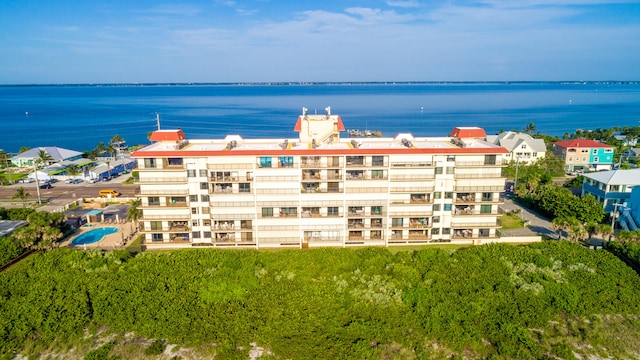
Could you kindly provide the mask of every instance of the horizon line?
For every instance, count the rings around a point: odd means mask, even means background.
[[[544,83],[549,84],[639,84],[640,80],[515,80],[517,81],[505,80],[467,81],[421,81],[416,81],[249,81],[227,82],[146,82],[100,83],[35,83],[13,84],[0,84],[0,87],[27,87],[46,86],[50,87],[61,86],[238,86],[242,85],[249,86],[289,86],[312,85],[395,85],[430,84],[434,85],[453,84],[540,84]]]

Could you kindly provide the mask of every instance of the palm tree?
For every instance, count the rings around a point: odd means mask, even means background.
[[[44,149],[40,149],[38,156],[33,162],[34,168],[34,172],[36,183],[36,187],[38,200],[38,204],[41,204],[40,186],[38,176],[38,168],[44,164],[48,164],[53,158]]]
[[[598,232],[599,224],[598,224],[595,222],[591,221],[586,224],[585,229],[587,231],[588,235],[589,244],[591,244],[591,240],[594,235]]]
[[[23,187],[19,187],[16,192],[13,196],[12,199],[20,199],[23,203],[23,207],[26,207],[26,200],[31,196]]]
[[[131,222],[131,232],[133,235],[133,225],[135,222],[136,226],[136,232],[138,228],[138,222],[140,218],[141,214],[141,210],[138,208],[141,204],[141,200],[140,199],[136,199],[131,202],[130,206],[127,211],[127,215],[126,220]]]
[[[524,132],[525,132],[530,135],[533,131],[537,130],[537,129],[533,122],[531,122],[524,128]]]
[[[558,240],[562,240],[563,232],[567,226],[567,221],[565,218],[561,217],[557,217],[552,220],[552,229],[558,233]]]
[[[609,242],[611,239],[611,235],[613,234],[613,230],[611,226],[606,224],[599,224],[598,226],[597,233],[601,235],[602,237],[603,243],[604,241],[605,236],[609,235]]]

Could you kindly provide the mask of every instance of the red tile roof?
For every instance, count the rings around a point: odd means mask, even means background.
[[[152,133],[149,139],[152,141],[177,141],[184,140],[186,137],[182,130],[157,130]]]
[[[450,136],[458,138],[486,138],[486,133],[483,128],[475,127],[455,127]]]
[[[557,142],[553,142],[553,144],[559,147],[568,148],[612,148],[614,147],[597,141],[585,139],[575,139],[573,140],[566,140]]]

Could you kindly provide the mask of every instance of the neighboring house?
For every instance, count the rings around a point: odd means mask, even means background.
[[[633,231],[640,229],[640,185],[632,189],[631,194],[627,206],[618,209],[621,213],[618,219],[619,224],[623,229]]]
[[[622,152],[622,158],[627,161],[633,162],[639,159],[640,159],[640,148],[630,148],[632,149],[627,149]]]
[[[635,138],[628,138],[624,135],[617,135],[613,137],[618,141],[622,141],[623,142],[623,146],[636,146],[637,144],[637,139]]]
[[[51,164],[61,162],[66,160],[71,161],[82,158],[83,153],[77,151],[56,147],[37,147],[26,151],[15,156],[10,159],[15,166],[33,166],[34,161],[40,157],[40,151],[44,150],[52,159],[48,164],[42,164],[46,166]]]
[[[583,174],[584,178],[582,190],[582,195],[590,194],[596,197],[596,199],[602,203],[605,211],[610,212],[616,211],[615,207],[627,203],[631,196],[632,189],[640,184],[640,169],[633,169],[629,170],[614,170],[589,173]]]
[[[106,162],[101,162],[96,166],[92,168],[85,170],[83,177],[87,179],[96,179],[100,180],[121,174],[125,171],[129,171],[137,166],[137,161],[132,159],[129,157],[123,157],[125,158],[110,161]]]
[[[574,140],[566,140],[553,143],[552,151],[555,156],[562,160],[565,164],[565,170],[571,171],[578,170],[611,170],[613,163],[614,147],[600,142],[584,139],[576,139]]]
[[[457,127],[449,137],[415,137],[408,133],[401,133],[392,138],[339,138],[345,128],[340,117],[331,114],[327,107],[327,114],[308,115],[305,108],[294,126],[300,137],[288,139],[245,139],[238,135],[229,135],[225,138],[191,140],[180,130],[157,130],[150,135],[153,144],[136,151],[130,156],[138,161],[141,208],[145,247],[168,247],[215,246],[221,248],[328,247],[410,245],[447,242],[462,244],[476,244],[501,241],[498,230],[499,206],[506,179],[500,174],[508,150],[484,140],[487,136],[483,128]]]
[[[525,133],[521,133],[509,131],[496,135],[487,135],[487,141],[503,147],[509,151],[509,157],[506,161],[516,161],[530,164],[541,158],[544,158],[546,153],[546,146],[543,139],[536,139]]]

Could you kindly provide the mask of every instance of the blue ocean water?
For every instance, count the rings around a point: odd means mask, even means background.
[[[539,132],[558,136],[580,129],[640,126],[640,83],[409,83],[343,84],[214,85],[79,85],[49,86],[0,86],[0,148],[8,152],[16,152],[22,147],[55,146],[81,151],[91,150],[100,142],[107,143],[117,133],[131,145],[148,143],[147,135],[156,128],[156,112],[160,115],[161,129],[181,128],[189,138],[217,138],[236,133],[246,138],[266,137],[283,138],[298,137],[293,128],[302,107],[307,107],[310,113],[324,113],[326,107],[331,106],[332,113],[340,115],[346,128],[378,130],[388,137],[401,132],[410,132],[417,136],[447,136],[455,126],[480,126],[490,133],[496,133],[500,130],[522,130],[530,121],[535,124]]]

